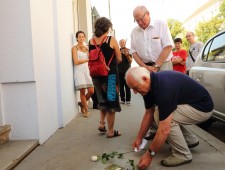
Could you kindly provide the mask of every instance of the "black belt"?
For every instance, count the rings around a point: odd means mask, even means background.
[[[145,63],[145,65],[150,66],[154,66],[155,64],[155,62],[147,62],[149,63]]]

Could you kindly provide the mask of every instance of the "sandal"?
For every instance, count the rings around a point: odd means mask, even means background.
[[[87,111],[81,114],[83,114],[83,117],[87,118],[88,116],[89,118],[89,112]]]
[[[78,102],[79,107],[80,105],[81,111],[84,115],[85,111],[85,110],[81,102]]]
[[[116,137],[123,135],[120,133],[119,132],[119,131],[114,130],[114,134],[112,136],[108,136],[107,134],[107,138],[111,138]]]
[[[98,130],[103,133],[107,132],[106,127],[105,129],[105,125],[103,128],[99,127]]]
[[[99,121],[101,122],[99,123],[104,125],[103,127],[98,127],[98,130],[103,133],[107,132],[107,130],[106,129],[104,124],[106,123],[104,122]]]

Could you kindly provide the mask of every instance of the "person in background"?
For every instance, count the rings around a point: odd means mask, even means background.
[[[172,153],[169,157],[161,161],[161,165],[168,167],[173,167],[189,163],[192,161],[192,155],[189,148],[193,148],[199,145],[199,141],[196,135],[186,127],[184,125],[196,124],[205,121],[210,118],[213,112],[213,107],[214,105],[211,96],[205,88],[197,82],[185,74],[175,71],[149,72],[145,67],[131,67],[126,73],[125,78],[128,85],[135,93],[139,93],[143,96],[145,108],[146,108],[138,134],[132,145],[133,149],[138,150],[143,138],[148,130],[154,119],[158,126],[156,134],[148,149],[139,161],[138,168],[142,170],[146,168],[150,165],[155,154],[160,151],[166,141],[167,141],[170,146]]]
[[[173,66],[171,61],[172,55],[172,50],[174,45],[168,25],[165,21],[159,20],[155,20],[150,17],[150,13],[145,6],[138,6],[134,9],[133,14],[134,20],[138,25],[132,30],[131,35],[131,47],[130,52],[135,60],[139,66],[144,67],[151,72],[155,72],[165,70],[173,70]],[[148,140],[152,140],[154,136],[156,131],[156,125],[153,125],[150,129]]]
[[[188,50],[187,66],[187,75],[189,75],[190,68],[191,69],[194,65],[195,61],[202,48],[204,44],[201,42],[197,42],[195,38],[195,34],[192,32],[187,32],[186,34],[186,38],[190,45],[189,52]]]
[[[87,102],[94,92],[94,88],[93,84],[92,79],[90,76],[88,65],[88,50],[84,43],[86,36],[85,38],[85,33],[82,31],[78,31],[76,34],[76,38],[78,43],[76,46],[72,47],[72,55],[74,66],[74,72],[75,86],[76,90],[80,90],[80,98],[81,102],[78,102],[78,104],[81,108],[81,111],[84,117],[88,117],[89,115],[88,107]],[[86,92],[87,90],[87,94]]]
[[[173,70],[178,71],[184,73],[186,73],[186,63],[187,55],[187,51],[183,49],[181,49],[182,43],[182,39],[180,38],[176,38],[174,41],[175,47],[175,51],[173,51],[173,56],[171,60],[173,64]]]
[[[129,53],[130,50],[127,48],[126,47],[126,41],[125,39],[121,39],[119,42],[120,48],[121,46],[120,50],[122,58],[122,62],[118,64],[119,75],[120,85],[120,92],[121,104],[125,104],[130,105],[131,99],[131,91],[129,87],[127,85],[125,79],[125,74],[127,70],[131,67],[132,57]]]
[[[113,53],[114,56],[110,65],[109,75],[105,77],[92,77],[93,82],[98,100],[99,105],[97,106],[100,111],[100,123],[98,129],[101,132],[107,132],[107,138],[118,137],[116,136],[121,136],[121,132],[114,129],[115,116],[115,112],[120,112],[121,110],[119,99],[119,81],[117,65],[119,63],[122,61],[121,55],[118,43],[115,38],[111,36],[107,36],[112,28],[112,24],[109,19],[104,17],[99,17],[96,21],[94,25],[94,36],[90,39],[89,44],[89,52],[96,48],[93,39],[95,40],[97,45],[101,44],[102,41],[101,49],[105,57],[106,63],[108,63]],[[105,117],[108,125],[108,132],[105,126]]]

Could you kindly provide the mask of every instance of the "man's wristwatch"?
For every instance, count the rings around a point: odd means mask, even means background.
[[[148,149],[148,150],[152,157],[153,156],[157,153],[155,152],[150,149]]]
[[[160,65],[156,64],[155,63],[154,67],[159,69],[160,67]]]

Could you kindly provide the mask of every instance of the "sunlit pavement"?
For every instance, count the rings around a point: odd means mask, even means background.
[[[131,145],[137,134],[144,111],[142,96],[132,94],[131,106],[121,105],[122,111],[116,114],[115,129],[122,132],[122,136],[114,138],[106,138],[105,134],[101,135],[97,129],[99,122],[99,111],[90,109],[90,118],[85,118],[80,114],[64,128],[59,130],[44,144],[38,147],[19,164],[14,170],[104,170],[104,168],[112,164],[117,164],[126,169],[133,169],[128,163],[128,160],[134,160],[134,163],[137,164],[141,156],[145,151],[142,151],[137,153],[133,152],[125,155],[123,159],[114,158],[109,160],[106,164],[102,164],[100,161],[96,162],[91,162],[91,155],[101,155],[104,153],[110,153],[113,151],[117,151],[120,153],[127,152],[132,150]],[[172,168],[174,170],[198,170],[202,169],[207,170],[225,170],[225,144],[206,132],[195,126],[190,126],[190,129],[198,135],[201,144],[195,148],[191,149],[193,156],[192,163]],[[161,151],[156,154],[149,169],[154,170],[168,170],[168,168],[160,165],[160,161],[170,155],[171,151],[168,145],[166,143]]]

